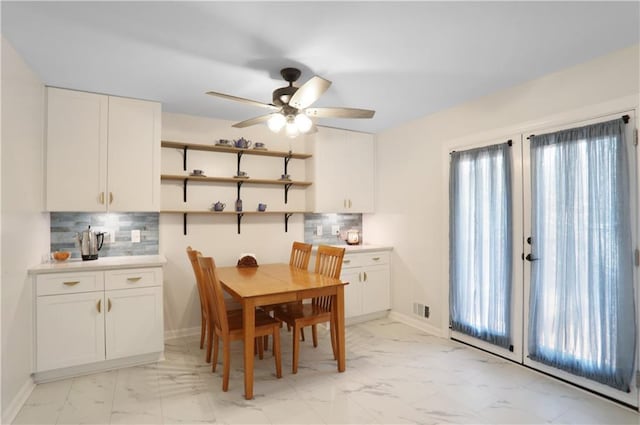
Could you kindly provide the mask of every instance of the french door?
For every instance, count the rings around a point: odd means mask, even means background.
[[[522,315],[523,287],[522,283],[523,263],[519,261],[522,251],[522,204],[513,200],[521,199],[522,171],[520,135],[514,135],[500,140],[492,140],[456,151],[451,152],[450,165],[450,278],[450,325],[452,338],[517,362],[522,362]]]
[[[634,145],[635,120],[633,112],[626,112],[556,128],[539,129],[536,133],[542,135],[523,138],[524,165],[523,169],[525,246],[524,279],[524,364],[633,406],[638,407],[638,392],[634,376],[638,366],[637,287],[637,269],[633,263],[633,251],[637,245],[637,154]],[[624,124],[623,115],[629,116],[628,122]]]
[[[511,184],[507,191],[488,190],[496,183],[482,169],[489,163],[478,152],[490,152],[500,141],[493,141],[452,153],[450,168],[450,317],[451,337],[636,407],[639,397],[635,379],[638,362],[638,270],[633,264],[633,248],[638,246],[638,198],[637,165],[639,158],[633,143],[635,124],[634,112],[625,112],[592,120],[535,130],[539,136],[511,135],[512,146],[505,151],[508,164],[493,161],[490,166],[509,166]],[[483,210],[494,214],[503,207],[501,195],[509,198],[511,241],[496,245],[495,234],[501,232],[504,223],[484,219]],[[508,270],[511,278],[507,285],[495,285],[497,270]],[[607,133],[612,126],[622,133],[620,138]],[[621,115],[629,115],[628,123],[622,124]],[[503,268],[502,261],[511,261],[510,268]],[[509,314],[495,314],[496,308]],[[492,333],[504,335],[508,342]],[[583,129],[590,137],[581,137]]]

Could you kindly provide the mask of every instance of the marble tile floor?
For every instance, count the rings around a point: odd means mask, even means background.
[[[243,398],[241,343],[233,343],[230,387],[228,393],[222,393],[220,372],[212,374],[195,337],[176,339],[166,342],[165,360],[156,364],[129,368],[38,385],[15,419],[14,424],[360,424],[542,424],[640,424],[638,413],[509,362],[452,341],[432,336],[390,319],[381,319],[347,327],[347,372],[338,374],[332,357],[328,333],[321,333],[319,348],[314,350],[309,339],[301,345],[300,364],[297,376],[291,374],[291,335],[283,329],[283,378],[276,380],[273,358],[267,355],[263,360],[256,359],[254,399],[249,401]]]

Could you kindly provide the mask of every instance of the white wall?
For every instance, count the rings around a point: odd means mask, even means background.
[[[639,49],[637,45],[597,59],[423,118],[381,133],[377,137],[377,155],[376,214],[364,216],[364,228],[368,242],[394,245],[392,268],[392,309],[400,314],[411,315],[412,302],[419,301],[431,306],[431,316],[424,323],[445,334],[448,324],[448,170],[447,153],[453,147],[519,132],[550,122],[561,116],[579,119],[591,118],[591,114],[608,108],[602,104],[616,105],[625,104],[637,106],[640,89]],[[407,192],[406,187],[414,188]]]
[[[186,246],[191,246],[214,258],[219,266],[235,265],[239,254],[249,252],[256,254],[259,263],[278,262],[288,262],[292,241],[304,239],[303,214],[296,214],[290,218],[288,233],[284,231],[284,215],[245,216],[242,221],[241,234],[237,234],[236,216],[188,216],[188,235],[183,235],[183,214],[160,214],[160,252],[167,257],[168,262],[164,269],[165,331],[168,336],[199,330],[200,323],[198,294],[192,270],[186,254]],[[268,149],[281,151],[308,152],[306,143],[303,138],[291,139],[272,133],[263,125],[238,130],[230,126],[234,122],[228,121],[163,112],[162,127],[162,139],[207,144],[211,144],[220,139],[236,139],[242,136],[250,140],[265,142]],[[182,200],[182,183],[162,182],[162,210],[207,210],[216,200],[227,204],[225,211],[233,210],[237,192],[235,185],[188,183],[188,201],[185,205]],[[258,202],[267,203],[269,211],[297,210],[304,211],[306,202],[306,193],[304,189],[291,188],[288,204],[284,205],[284,191],[282,186],[253,186],[248,183],[241,190],[244,211],[255,211]],[[232,177],[236,172],[236,156],[232,154],[188,151],[188,170],[202,169],[207,176]],[[247,172],[253,178],[278,179],[283,172],[284,159],[246,155],[242,159],[242,170]],[[175,149],[162,148],[162,174],[184,174],[182,167],[182,151]],[[288,170],[294,180],[305,180],[306,161],[291,159]]]
[[[1,79],[2,124],[1,135],[1,206],[1,233],[2,347],[2,419],[5,424],[15,415],[33,386],[30,376],[32,365],[32,288],[26,272],[28,267],[38,264],[48,251],[49,239],[49,227],[48,214],[43,214],[43,136],[44,114],[44,87],[42,82],[24,62],[9,43],[3,37],[1,46],[2,50]]]

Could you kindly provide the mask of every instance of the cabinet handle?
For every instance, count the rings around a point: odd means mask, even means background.
[[[372,260],[375,261],[379,261],[380,259],[380,257],[373,257]]]
[[[100,204],[104,204],[105,202],[105,193],[103,192],[101,192],[99,198],[99,200]]]
[[[367,274],[368,273],[364,272],[364,281],[367,281]]]
[[[96,307],[97,307],[98,314],[99,313],[101,313],[101,300],[102,302],[101,298],[98,302]]]
[[[108,310],[106,311],[110,312],[112,305],[112,303],[110,299],[108,299]]]
[[[141,277],[130,277],[126,279],[128,280],[127,281],[133,282],[137,282],[143,278]]]
[[[348,264],[352,261],[350,260],[343,260],[344,265],[345,264]]]
[[[109,204],[112,204],[113,202],[114,196],[113,198],[113,193],[111,192],[109,192]]]
[[[362,282],[362,275],[360,272],[358,275],[359,282]]]
[[[344,198],[343,203],[344,208],[348,207],[347,206],[347,200],[345,199]]]
[[[68,286],[73,286],[80,283],[80,281],[67,281],[62,283],[65,285]]]
[[[352,202],[349,198],[348,203],[349,208],[353,207],[352,206]]]

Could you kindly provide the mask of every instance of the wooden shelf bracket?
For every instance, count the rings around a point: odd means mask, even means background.
[[[285,224],[285,232],[288,232],[288,224],[289,218],[294,214],[292,213],[286,213],[284,214]]]

